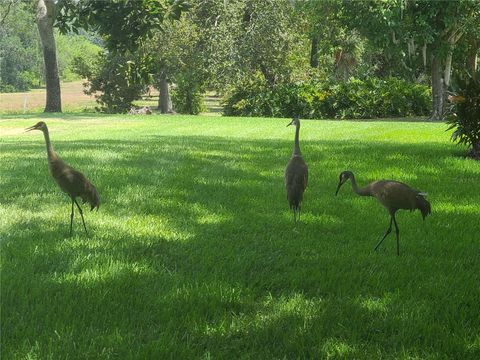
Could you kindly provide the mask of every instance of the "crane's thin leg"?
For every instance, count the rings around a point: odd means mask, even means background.
[[[82,219],[82,221],[86,235],[87,235],[87,237],[89,236],[87,231],[83,215],[83,213],[82,209],[76,200],[74,200],[76,205],[77,205],[78,208]]]
[[[396,231],[397,250],[397,256],[399,256],[399,230],[398,225],[395,218],[395,215],[393,215],[393,219]]]
[[[300,218],[301,208],[299,205],[298,210],[298,220],[300,223]]]
[[[376,251],[380,245],[391,231],[392,229],[392,223],[394,219],[395,218],[391,217],[389,227],[377,245],[375,246],[374,251]]]
[[[72,205],[70,219],[71,219],[70,224],[70,238],[72,235],[73,220],[74,214],[74,200],[72,197]]]

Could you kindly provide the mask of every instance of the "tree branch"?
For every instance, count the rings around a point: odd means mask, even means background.
[[[4,25],[3,24],[9,14],[10,10],[11,10],[11,6],[15,3],[15,0],[10,0],[10,2],[9,2],[5,13],[1,19],[0,21],[0,25]]]

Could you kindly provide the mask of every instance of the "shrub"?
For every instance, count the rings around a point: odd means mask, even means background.
[[[265,99],[270,96],[269,91],[264,80],[259,74],[256,74],[250,78],[243,79],[237,87],[224,99],[223,104],[224,108],[223,109],[224,115],[231,116],[272,116],[270,108],[264,106],[265,104]]]
[[[431,95],[429,87],[422,85],[410,83],[396,78],[382,79],[373,78],[365,80],[351,79],[347,82],[336,84],[314,82],[290,83],[280,85],[273,88],[268,88],[259,76],[254,78],[244,81],[225,98],[224,105],[224,114],[242,116],[265,116],[288,117],[298,115],[304,118],[367,118],[412,116],[427,115],[430,110]]]
[[[408,82],[397,78],[380,79],[376,78],[370,78],[365,80],[352,79],[333,88],[332,95],[327,101],[330,103],[327,107],[330,116],[338,118],[363,118],[396,117],[427,115],[430,110],[430,89],[425,86]]]
[[[449,126],[448,130],[454,129],[452,136],[452,140],[458,143],[467,145],[469,148],[469,156],[480,160],[480,79],[480,70],[476,79],[468,75],[456,79],[457,88],[454,96],[450,97],[452,105],[447,120]]]
[[[13,85],[0,83],[0,93],[12,93],[17,91],[17,90]]]
[[[96,109],[109,113],[126,113],[132,106],[132,102],[140,98],[141,94],[145,92],[147,87],[146,82],[138,68],[138,60],[131,55],[111,54],[99,54],[95,61],[91,62],[81,58],[75,58],[74,65],[75,70],[79,75],[88,80],[84,92],[87,94],[95,94],[96,100],[101,106]]]
[[[172,102],[174,110],[179,113],[190,114],[196,115],[205,110],[206,108],[203,102],[203,93],[201,84],[195,77],[188,74],[179,74],[176,78],[176,87],[172,91]]]
[[[61,81],[65,82],[77,80],[80,78],[76,69],[76,65],[80,60],[87,63],[95,59],[102,50],[102,48],[91,41],[96,40],[85,33],[82,35],[70,34],[66,35],[58,34],[56,36],[56,44],[58,56],[58,68]]]

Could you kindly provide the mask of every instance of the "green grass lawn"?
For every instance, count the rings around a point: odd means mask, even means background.
[[[22,133],[22,129],[39,121],[39,116],[11,117],[0,121],[1,342],[1,359],[130,359],[196,359],[346,358],[353,359],[405,358],[440,359],[480,359],[480,163],[462,157],[463,150],[450,142],[445,123],[395,122],[302,121],[301,147],[310,172],[300,225],[294,226],[283,186],[283,171],[292,151],[294,130],[285,119],[160,116],[143,117],[83,115],[40,116],[47,122],[54,147],[61,157],[92,180],[102,197],[99,213],[86,212],[86,224],[93,236],[85,237],[79,216],[75,218],[74,237],[68,238],[70,203],[49,176],[43,135],[39,132]],[[401,256],[397,258],[394,234],[388,238],[377,253],[372,250],[390,222],[386,211],[373,199],[354,195],[348,182],[334,197],[340,171],[353,169],[360,184],[383,178],[400,180],[428,193],[433,213],[423,223],[420,213],[398,212]]]

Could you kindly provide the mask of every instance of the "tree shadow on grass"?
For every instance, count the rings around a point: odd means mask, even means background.
[[[398,258],[377,254],[351,254],[317,246],[308,257],[281,241],[274,243],[265,242],[253,249],[246,238],[235,248],[227,242],[204,237],[204,232],[224,232],[222,225],[201,225],[197,235],[183,243],[150,236],[136,236],[134,231],[122,233],[112,228],[109,236],[68,240],[34,225],[30,231],[39,237],[33,243],[27,233],[8,246],[26,244],[21,255],[3,247],[2,295],[4,310],[4,344],[14,343],[18,335],[32,343],[41,342],[39,356],[63,357],[73,350],[71,345],[74,341],[85,356],[94,356],[100,347],[113,357],[165,356],[198,357],[207,351],[216,357],[227,357],[231,354],[266,357],[313,357],[330,353],[364,358],[372,354],[432,356],[436,354],[474,358],[475,352],[466,348],[465,340],[478,330],[475,296],[456,291],[477,282],[473,279],[456,279],[451,272],[461,264],[473,265],[478,256],[457,256],[464,261],[425,257],[420,261],[409,255]],[[447,295],[452,299],[435,305],[434,298]],[[53,346],[45,345],[55,338]],[[404,273],[404,268],[416,270]]]
[[[291,150],[290,141],[253,141],[200,136],[196,137],[153,137],[138,141],[58,142],[57,150],[69,164],[85,172],[98,187],[104,200],[99,213],[88,217],[94,237],[84,238],[78,217],[75,236],[70,240],[57,232],[68,226],[42,214],[29,220],[10,221],[3,231],[7,235],[2,242],[2,292],[4,355],[25,354],[34,350],[39,357],[97,356],[123,358],[156,357],[197,358],[201,356],[275,358],[404,356],[477,358],[479,349],[474,340],[479,331],[478,288],[478,247],[475,242],[478,226],[480,194],[478,187],[479,168],[452,158],[451,147],[438,144],[406,145],[381,143],[305,142],[301,145],[310,168],[310,183],[305,196],[304,221],[294,228],[283,191],[283,170]],[[373,199],[362,199],[343,188],[338,198],[333,197],[340,170],[354,169],[361,184],[381,177],[396,178],[429,192],[434,212],[422,226],[419,214],[399,213],[402,257],[394,257],[394,237],[388,238],[378,254],[371,251],[388,222],[387,214]],[[64,200],[52,190],[42,144],[35,155],[11,164],[20,155],[36,151],[31,144],[5,143],[5,167],[9,170],[2,179],[1,203],[23,212],[32,210],[31,192],[46,194],[33,208],[52,208]],[[67,198],[60,213],[67,221],[68,203]]]

